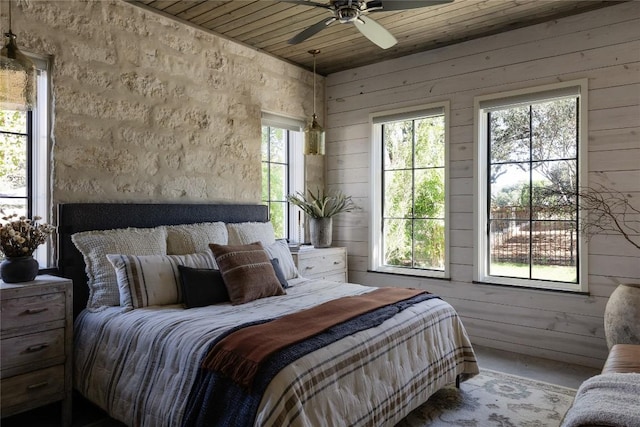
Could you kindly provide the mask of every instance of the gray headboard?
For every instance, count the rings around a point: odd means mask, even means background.
[[[268,208],[263,205],[223,204],[134,204],[112,203],[71,203],[58,205],[58,268],[62,276],[72,279],[74,283],[74,317],[85,307],[88,297],[87,277],[83,258],[71,240],[71,235],[81,231],[113,229],[131,227],[146,227],[220,221],[228,223],[235,223],[248,221],[261,222],[268,221]]]

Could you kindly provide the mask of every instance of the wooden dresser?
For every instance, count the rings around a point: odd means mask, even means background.
[[[348,282],[347,257],[346,247],[332,247],[323,249],[309,248],[304,248],[299,251],[292,254],[295,263],[301,276],[307,278],[316,278],[340,282]]]
[[[43,275],[30,282],[10,284],[0,281],[1,322],[0,326],[1,338],[1,418],[57,401],[62,401],[62,426],[71,425],[71,372],[73,327],[72,322],[72,280],[53,276]]]

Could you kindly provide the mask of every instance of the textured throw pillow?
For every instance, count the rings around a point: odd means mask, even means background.
[[[179,265],[180,279],[183,300],[187,309],[206,306],[223,302],[229,302],[230,299],[223,280],[220,271],[216,269],[193,268]]]
[[[210,246],[223,277],[231,301],[233,305],[241,304],[261,298],[286,294],[277,278],[273,267],[267,254],[259,242],[246,245],[223,245],[211,244]]]
[[[210,253],[200,253],[185,255],[154,255],[144,256],[112,254],[106,256],[115,269],[120,295],[121,306],[128,310],[155,305],[176,304],[182,302],[181,288],[180,286],[178,265],[184,265],[196,268],[213,268],[213,260]]]
[[[273,258],[270,260],[277,278],[280,283],[284,290],[285,289],[289,287],[288,283],[280,266],[279,260],[277,258]]]
[[[299,274],[289,248],[288,243],[284,240],[279,240],[272,244],[264,247],[265,250],[271,259],[277,258],[283,273],[286,280],[297,278]]]
[[[134,228],[91,231],[76,233],[71,236],[73,242],[83,256],[86,267],[86,271],[88,279],[89,293],[87,308],[94,311],[106,306],[120,306],[120,295],[115,271],[105,255],[110,254],[145,255],[166,255],[166,233],[163,227],[145,229]]]
[[[246,222],[242,223],[227,223],[228,237],[228,245],[241,245],[250,244],[255,242],[259,242],[264,246],[272,245],[275,241],[275,235],[272,223],[270,222]]]
[[[210,222],[208,223],[185,224],[165,227],[167,234],[167,254],[172,255],[182,255],[210,251],[208,246],[210,243],[223,244],[228,244],[228,234],[226,225],[222,222]]]

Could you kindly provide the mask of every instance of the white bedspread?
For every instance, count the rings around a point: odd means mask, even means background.
[[[478,370],[469,340],[453,308],[441,299],[431,299],[409,308],[377,327],[355,334],[305,356],[281,371],[270,384],[260,405],[256,425],[316,426],[321,425],[393,425],[422,403],[435,391],[454,380],[457,374],[476,374]],[[351,284],[302,279],[293,282],[286,295],[257,300],[240,306],[224,304],[186,310],[179,305],[138,309],[125,313],[117,306],[97,313],[82,312],[75,322],[74,386],[86,397],[108,412],[112,417],[132,426],[179,426],[200,362],[211,340],[228,328],[257,319],[275,317],[310,307],[335,298],[368,292],[374,288]]]

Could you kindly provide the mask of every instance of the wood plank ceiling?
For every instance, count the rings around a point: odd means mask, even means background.
[[[292,45],[287,41],[308,27],[332,15],[325,9],[279,1],[259,0],[206,1],[198,0],[127,0],[133,4],[147,8],[253,47],[308,69],[312,69],[313,57],[308,51],[312,49],[321,49],[316,58],[318,73],[324,75],[377,62],[526,26],[619,3],[618,1],[564,0],[456,0],[451,3],[400,11],[375,12],[368,15],[389,30],[399,42],[389,49],[383,50],[364,37],[351,23],[341,24],[336,22],[300,44]],[[330,0],[316,0],[320,3],[328,4]]]

